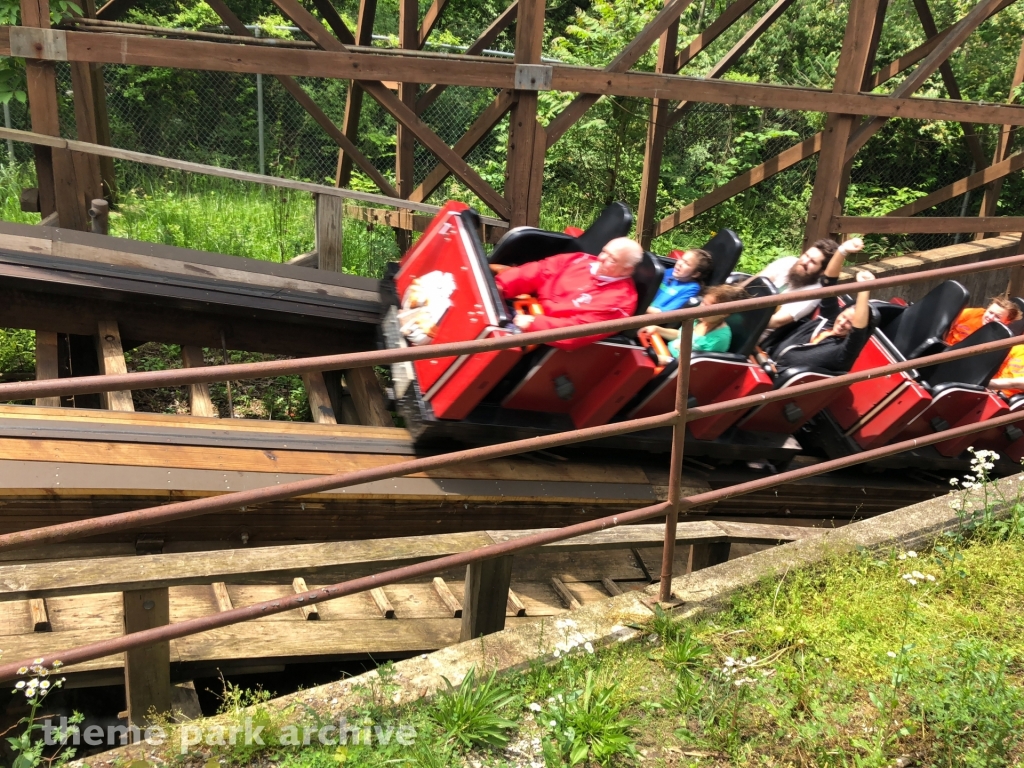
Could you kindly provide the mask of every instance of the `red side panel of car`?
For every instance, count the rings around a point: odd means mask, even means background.
[[[835,398],[829,405],[829,413],[844,431],[850,430],[883,401],[911,378],[904,373],[896,373],[840,388]],[[870,338],[851,369],[850,373],[892,364],[897,361],[876,338]]]
[[[895,439],[903,440],[927,436],[946,429],[977,423],[1009,413],[1009,407],[1000,397],[992,392],[958,388],[954,386],[941,391],[921,414],[901,431]],[[962,453],[968,446],[973,444],[977,436],[972,434],[936,443],[935,448],[943,456],[954,458]]]
[[[826,407],[838,394],[837,390],[827,390],[823,392],[807,394],[789,399],[768,404],[757,408],[738,425],[741,430],[785,434],[793,434],[811,418]],[[789,380],[786,386],[794,386],[812,383],[834,377],[822,373],[808,372]]]
[[[883,445],[891,441],[902,429],[927,408],[931,401],[931,395],[917,382],[908,379],[894,392],[850,430],[846,432],[861,448],[865,450]]]
[[[502,406],[513,409],[569,414],[577,427],[594,426],[605,423],[654,376],[655,366],[642,348],[624,344],[600,342],[570,351],[548,348],[521,382],[503,401]]]
[[[464,419],[511,369],[522,356],[522,347],[462,356],[449,367],[444,376],[425,397],[438,418],[457,420]],[[483,338],[492,338],[510,335],[505,329],[489,329]]]

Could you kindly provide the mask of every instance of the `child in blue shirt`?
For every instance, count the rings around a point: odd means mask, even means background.
[[[679,255],[672,271],[666,274],[656,295],[646,311],[650,313],[666,312],[683,308],[690,299],[700,294],[713,269],[711,254],[701,249],[690,249]]]

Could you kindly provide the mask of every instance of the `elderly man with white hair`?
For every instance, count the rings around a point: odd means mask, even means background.
[[[512,299],[525,294],[536,298],[543,310],[543,315],[517,314],[512,322],[522,330],[536,331],[567,327],[633,316],[639,300],[632,276],[643,255],[643,250],[636,242],[624,237],[611,240],[597,256],[580,252],[561,254],[515,267],[502,268],[495,266],[497,286],[505,298]],[[551,346],[569,350],[581,347],[612,335],[605,334],[553,342]]]

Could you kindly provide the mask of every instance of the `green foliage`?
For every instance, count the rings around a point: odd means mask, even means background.
[[[559,694],[540,716],[548,721],[559,757],[573,766],[593,761],[603,766],[610,765],[616,758],[625,757],[634,759],[638,757],[634,740],[630,734],[637,721],[623,715],[624,702],[616,698],[617,684],[607,686],[596,683],[592,670],[587,670],[583,689]]]
[[[443,678],[447,688],[436,695],[428,716],[443,729],[445,741],[465,749],[480,745],[487,745],[498,748],[506,746],[509,738],[506,730],[515,727],[515,723],[501,716],[499,712],[515,700],[496,680],[494,673],[485,681],[477,683],[474,666],[458,686],[453,686],[448,679]]]

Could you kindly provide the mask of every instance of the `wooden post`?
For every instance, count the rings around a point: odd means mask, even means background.
[[[313,421],[320,424],[338,424],[325,381],[323,373],[318,372],[300,374],[305,387]]]
[[[52,628],[45,598],[35,598],[28,601],[30,613],[31,621],[33,625],[33,632],[51,632]]]
[[[848,141],[858,116],[832,113],[827,118],[805,230],[805,248],[816,240],[829,237],[831,218],[836,215]],[[878,11],[880,0],[851,0],[846,28],[834,85],[833,92],[854,94],[860,91],[871,52],[874,24],[880,23]]]
[[[334,196],[315,194],[316,240],[316,249],[318,256],[318,269],[341,273],[343,264],[342,243],[342,215],[343,209],[342,198]]]
[[[714,543],[694,544],[691,549],[690,571],[696,571],[728,561],[731,545],[728,541],[723,543]]]
[[[535,226],[539,224],[540,203],[546,136],[537,120],[538,90],[515,90],[512,95],[516,100],[510,116],[509,145],[505,196],[511,209],[511,226]],[[543,0],[520,0],[516,28],[515,65],[540,65],[545,16]],[[538,144],[539,137],[544,139]]]
[[[1010,278],[1008,282],[1007,293],[1008,298],[1024,296],[1024,267],[1015,267],[1010,270]],[[1023,232],[1018,242],[1015,255],[1024,254],[1024,234]]]
[[[394,427],[394,422],[387,408],[380,385],[372,368],[360,368],[345,371],[345,379],[348,391],[351,396],[360,423],[367,426]]]
[[[117,322],[109,319],[98,322],[97,355],[101,375],[115,375],[127,373],[120,335]],[[129,412],[134,410],[131,392],[126,390],[101,393],[101,399],[102,407],[108,410]]]
[[[997,205],[1004,179],[1000,178],[986,186],[980,210],[979,216],[988,217],[997,215]],[[1013,133],[1015,126],[1003,125],[1000,130],[993,159],[993,165],[1006,159],[1009,155]],[[1013,77],[1010,85],[1008,103],[1012,103],[1014,98],[1014,92],[1024,80],[1024,44],[1022,44]],[[995,233],[980,233],[976,239],[992,237]]]
[[[170,659],[170,645],[168,641],[125,652],[125,688],[129,723],[143,727],[150,709],[160,713],[168,712],[171,706]],[[127,591],[123,593],[125,632],[128,634],[169,624],[168,588],[161,588]]]
[[[637,238],[644,250],[649,249],[653,236],[653,228],[657,207],[657,198],[664,145],[672,110],[672,103],[666,99],[655,98],[652,102],[651,113],[646,142],[637,219]],[[668,27],[659,40],[659,52],[655,72],[675,74],[675,67],[679,25],[678,20]],[[666,0],[666,4],[673,1]]]
[[[513,561],[513,557],[509,555],[471,564],[467,568],[460,640],[462,642],[500,631],[504,629]]]
[[[358,140],[363,90],[357,81],[353,80],[349,82],[343,122],[343,132],[353,144]],[[377,0],[360,0],[356,34],[356,43],[360,46],[370,46],[372,42],[372,33],[376,10]],[[351,179],[352,158],[339,148],[338,160],[335,183],[337,187],[349,187]]]
[[[55,332],[43,331],[37,331],[35,348],[36,364],[36,380],[59,379],[58,356],[58,337]],[[35,405],[49,407],[61,407],[60,396],[35,398]]]
[[[318,608],[316,604],[310,604],[302,606],[298,609],[305,620],[312,620],[319,621],[321,618]],[[301,594],[310,591],[303,577],[294,577],[292,584],[292,588],[296,594]]]
[[[415,145],[413,133],[399,122],[397,129],[396,142],[396,187],[400,198],[408,198],[415,187],[414,172],[414,157]],[[399,0],[399,47],[405,49],[419,50],[418,0]],[[417,83],[403,83],[398,85],[398,97],[405,105],[414,110],[419,87]],[[412,231],[404,228],[396,228],[395,233],[399,251],[404,254],[412,243]]]
[[[190,407],[190,412],[192,416],[219,417],[219,413],[212,402],[209,386],[207,383],[189,385]],[[197,346],[183,345],[181,349],[181,357],[184,367],[190,368],[205,367],[203,349]]]

